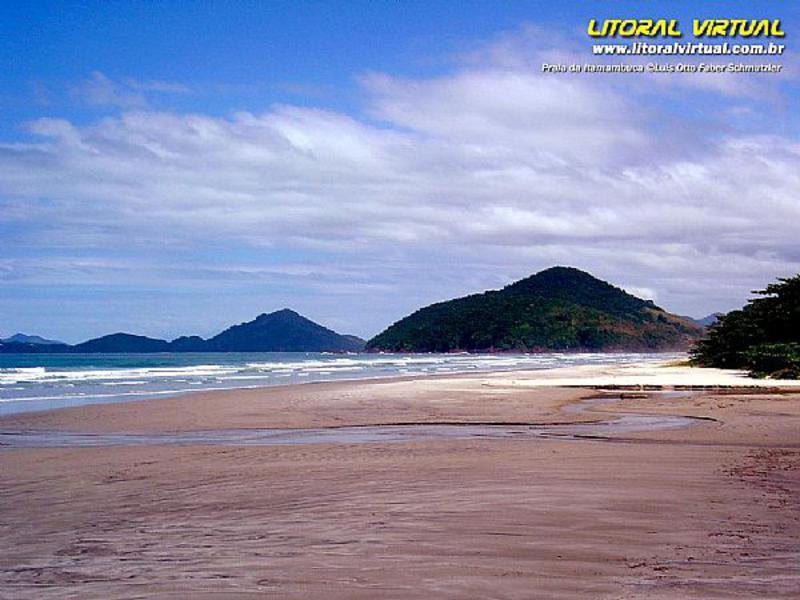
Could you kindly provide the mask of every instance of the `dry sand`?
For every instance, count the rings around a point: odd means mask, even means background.
[[[328,444],[262,447],[208,446],[0,450],[0,597],[5,598],[493,598],[798,598],[800,592],[800,396],[782,382],[769,383],[775,390],[743,389],[752,382],[736,374],[679,368],[595,367],[542,372],[309,385],[196,395],[171,399],[86,407],[0,418],[1,430],[47,429],[81,431],[194,431],[235,428],[310,427],[381,423],[490,422],[550,423],[604,419],[621,412],[692,415],[715,418],[689,429],[631,434],[616,439],[514,440],[461,440],[376,444]],[[581,398],[596,394],[595,386],[708,386],[718,384],[731,387],[649,398],[631,390],[608,392],[615,400],[580,413],[568,410]]]

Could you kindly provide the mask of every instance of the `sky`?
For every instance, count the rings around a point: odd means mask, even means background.
[[[579,267],[677,313],[696,317],[741,306],[755,289],[800,271],[800,117],[796,37],[800,7],[790,2],[591,2],[439,0],[168,2],[30,2],[0,3],[0,337],[20,331],[75,342],[120,330],[167,339],[187,334],[205,335],[287,306],[337,331],[369,337],[423,305],[504,285],[552,265]],[[598,63],[585,30],[589,18],[678,18],[687,29],[692,18],[780,18],[787,33],[781,74],[542,74],[541,63]]]

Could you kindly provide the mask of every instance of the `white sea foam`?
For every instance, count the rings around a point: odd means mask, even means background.
[[[35,380],[46,375],[47,371],[44,367],[32,367],[28,368],[0,368],[0,385],[17,383],[21,381]]]
[[[497,354],[493,355],[441,354],[408,355],[400,354],[284,354],[244,355],[237,361],[236,355],[204,355],[202,364],[185,364],[192,359],[184,355],[137,355],[92,357],[93,365],[85,365],[86,358],[55,355],[51,363],[33,366],[16,366],[13,357],[3,357],[6,366],[0,367],[0,403],[7,407],[14,403],[30,406],[32,402],[48,403],[46,408],[79,403],[104,402],[179,394],[187,391],[238,389],[297,382],[327,381],[351,379],[370,379],[382,377],[476,372],[494,370],[537,369],[586,364],[619,364],[669,360],[681,355],[601,354]],[[139,363],[131,367],[124,366],[126,361]],[[3,412],[17,410],[4,407]]]
[[[111,381],[120,382],[131,379],[144,379],[149,380],[181,377],[222,376],[240,371],[240,367],[226,367],[218,365],[199,365],[184,367],[170,367],[102,369],[48,369],[43,367],[0,370],[0,384],[12,384],[32,382],[72,382]]]

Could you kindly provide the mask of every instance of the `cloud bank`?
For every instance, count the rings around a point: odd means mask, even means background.
[[[13,252],[0,253],[0,279],[20,285],[122,285],[165,290],[178,285],[205,293],[243,278],[260,287],[264,304],[292,299],[294,291],[315,294],[329,323],[368,336],[421,303],[500,285],[556,263],[578,266],[631,289],[645,290],[669,310],[696,314],[734,307],[753,288],[800,269],[796,230],[800,217],[800,141],[788,131],[753,130],[752,121],[767,119],[776,106],[730,98],[728,84],[693,86],[684,79],[667,89],[662,78],[657,94],[679,94],[682,102],[702,102],[705,115],[670,112],[644,77],[540,74],[538,64],[569,49],[536,46],[524,35],[485,47],[440,77],[411,79],[373,72],[360,77],[364,110],[359,115],[283,104],[222,117],[148,110],[146,91],[184,91],[164,82],[120,84],[97,72],[79,92],[87,102],[120,107],[121,113],[85,124],[45,116],[28,124],[30,142],[0,145],[0,229]],[[770,95],[779,106],[789,102],[772,79]],[[725,108],[740,116],[705,120]],[[347,301],[356,292],[363,298],[359,307]],[[754,83],[743,74],[743,87]]]

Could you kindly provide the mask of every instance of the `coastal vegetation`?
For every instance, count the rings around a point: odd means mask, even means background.
[[[691,352],[693,365],[701,366],[748,370],[755,377],[787,378],[800,379],[800,275],[786,279],[780,279],[763,290],[754,292],[758,296],[751,300],[741,309],[733,311],[723,316],[709,328],[707,337],[696,344]]]

